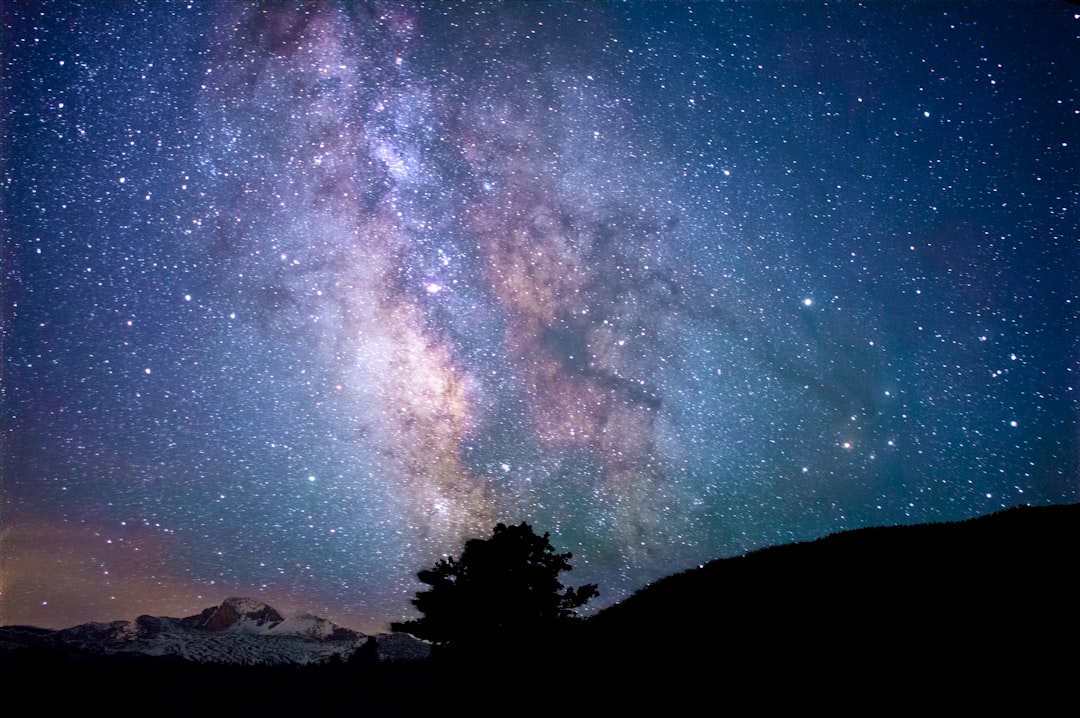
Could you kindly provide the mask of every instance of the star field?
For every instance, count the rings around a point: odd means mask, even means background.
[[[0,623],[56,626],[146,614],[187,616],[230,595],[248,595],[371,631],[408,616],[417,572],[498,523],[528,521],[574,557],[570,583],[598,582],[603,606],[662,576],[723,556],[861,526],[959,519],[1011,506],[1079,501],[1080,241],[1076,171],[1080,157],[1080,15],[1066,3],[895,4],[729,3],[42,3],[3,9],[3,482]]]

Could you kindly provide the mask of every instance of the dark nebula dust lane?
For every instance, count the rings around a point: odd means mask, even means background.
[[[818,5],[814,3],[95,3],[47,2],[3,8],[3,410],[0,623],[57,626],[149,614],[189,615],[230,595],[252,595],[285,610],[302,608],[369,631],[408,616],[417,572],[500,522],[528,521],[574,557],[572,583],[599,582],[603,605],[655,579],[720,556],[866,525],[959,519],[1015,505],[1079,501],[1080,229],[1076,218],[1080,88],[1073,69],[1080,44],[1080,16],[1066,3]]]

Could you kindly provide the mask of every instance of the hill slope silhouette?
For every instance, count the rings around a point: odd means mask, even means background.
[[[589,620],[587,642],[598,649],[593,657],[612,668],[624,682],[630,678],[687,688],[703,677],[729,691],[751,691],[763,681],[781,685],[788,700],[803,700],[840,682],[916,691],[938,687],[951,696],[959,673],[977,676],[983,690],[998,677],[1012,685],[1052,685],[1071,679],[1078,632],[1076,614],[1080,592],[1076,585],[1080,536],[1080,505],[1017,508],[962,522],[859,529],[803,543],[771,547],[739,557],[719,560],[658,581]]]

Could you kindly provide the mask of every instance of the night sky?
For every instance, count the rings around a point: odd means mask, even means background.
[[[230,2],[5,3],[2,12],[2,520],[0,623],[61,627],[84,621],[195,613],[232,595],[253,595],[282,610],[306,610],[360,630],[381,630],[410,613],[417,572],[500,522],[528,521],[574,558],[564,583],[599,582],[603,606],[658,578],[711,559],[860,526],[960,519],[1016,505],[1080,501],[1080,179],[1080,8],[1064,3],[487,3],[250,3]]]

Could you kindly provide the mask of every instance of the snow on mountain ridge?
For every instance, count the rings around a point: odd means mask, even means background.
[[[348,660],[360,647],[367,645],[379,661],[402,661],[423,660],[430,656],[431,644],[404,634],[368,636],[306,612],[297,612],[284,617],[273,608],[255,599],[229,598],[221,604],[185,618],[159,617],[140,615],[133,621],[88,623],[52,632],[44,631],[39,635],[27,631],[0,633],[0,640],[28,645],[60,646],[96,655],[129,654],[179,657],[189,661],[238,664],[307,664],[323,662],[335,657]]]
[[[232,597],[227,599],[219,606],[208,608],[197,615],[180,620],[189,627],[213,631],[226,631],[256,633],[266,626],[271,628],[284,620],[283,616],[273,608],[256,599]]]
[[[207,608],[198,614],[184,618],[158,617],[143,615],[134,620],[84,624],[52,633],[56,640],[79,649],[97,653],[142,653],[148,655],[172,655],[195,661],[250,664],[313,663],[324,661],[336,655],[345,660],[369,640],[365,634],[338,626],[326,619],[300,612],[285,618],[278,611],[256,599],[244,598],[228,598],[219,606]]]
[[[259,616],[269,611],[277,613],[274,609],[260,600],[248,597],[229,597],[222,602],[221,608],[228,607],[232,609],[238,614],[244,616]]]
[[[271,631],[316,637],[327,638],[333,635],[335,631],[345,630],[330,621],[305,612],[297,612],[288,616],[280,623],[270,628]]]

